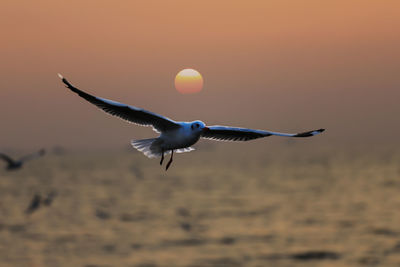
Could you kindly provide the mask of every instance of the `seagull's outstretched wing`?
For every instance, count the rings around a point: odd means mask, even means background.
[[[9,164],[13,164],[16,162],[8,156],[2,153],[0,153],[0,159],[2,159],[8,163]]]
[[[25,162],[32,159],[43,156],[45,154],[45,150],[43,149],[39,150],[38,152],[31,154],[25,156],[20,159],[21,162]]]
[[[293,134],[287,133],[283,133],[275,132],[260,130],[255,130],[251,129],[234,127],[220,126],[211,126],[206,128],[203,132],[201,136],[203,138],[214,140],[223,141],[246,141],[273,135],[279,136],[290,137],[308,137],[316,135],[324,131],[324,129],[322,129]]]
[[[60,74],[58,74],[67,88],[76,93],[81,97],[85,99],[89,102],[95,105],[104,111],[110,114],[118,117],[132,123],[138,124],[144,126],[152,126],[156,131],[161,132],[168,130],[178,129],[180,125],[174,121],[170,119],[149,111],[117,102],[93,96],[87,93],[80,90],[72,85]]]

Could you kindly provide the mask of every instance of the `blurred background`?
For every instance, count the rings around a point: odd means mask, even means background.
[[[400,184],[399,115],[400,79],[400,4],[395,0],[306,1],[269,0],[265,1],[21,1],[3,0],[0,4],[1,47],[0,52],[0,151],[16,158],[42,148],[48,149],[46,156],[27,163],[21,170],[13,172],[0,171],[0,266],[265,266],[396,266],[400,264],[399,194]],[[150,138],[156,135],[150,128],[138,127],[104,114],[66,89],[57,76],[58,71],[78,87],[95,95],[144,108],[180,121],[202,120],[207,123],[289,132],[326,128],[326,132],[316,137],[298,140],[271,137],[244,143],[200,141],[195,152],[177,155],[169,172],[130,147],[130,139]],[[183,95],[174,89],[174,77],[183,68],[194,68],[204,76],[204,88],[199,94]],[[37,204],[33,211],[29,208],[39,194],[43,200],[51,197],[51,204]]]

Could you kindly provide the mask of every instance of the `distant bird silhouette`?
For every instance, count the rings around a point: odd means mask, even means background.
[[[182,222],[181,224],[180,222],[180,226],[184,231],[189,232],[192,230],[192,225],[190,223],[186,222]]]
[[[15,160],[11,158],[5,154],[4,153],[0,153],[0,159],[4,160],[8,165],[6,166],[6,170],[12,171],[10,170],[16,170],[21,168],[25,162],[35,158],[43,156],[45,154],[45,150],[43,149],[41,149],[41,150],[35,153],[27,155],[23,157],[18,160]]]
[[[41,196],[39,194],[35,194],[31,201],[30,205],[28,207],[25,212],[25,213],[30,214],[37,210],[40,206],[41,202]]]
[[[39,194],[35,194],[30,203],[30,204],[26,210],[25,213],[30,214],[39,209],[42,204],[46,206],[50,206],[54,199],[57,194],[56,192],[52,191],[45,197],[47,198],[41,198],[43,197]]]
[[[171,157],[166,166],[167,171],[172,162],[174,152],[178,153],[189,152],[195,150],[190,146],[196,143],[201,138],[222,141],[246,141],[271,136],[296,137],[310,137],[322,133],[325,129],[320,129],[297,133],[284,133],[235,127],[214,125],[216,126],[206,126],[204,122],[198,120],[191,122],[178,122],[160,115],[143,109],[91,95],[75,87],[66,79],[60,73],[58,75],[66,86],[70,90],[107,113],[120,118],[129,122],[144,126],[152,126],[154,130],[160,134],[159,138],[154,138],[131,141],[132,146],[150,158],[161,157],[160,165],[162,165],[164,159],[164,155],[171,153]]]

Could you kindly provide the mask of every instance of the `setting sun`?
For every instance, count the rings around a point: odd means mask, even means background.
[[[175,80],[175,87],[177,91],[183,94],[188,94],[197,93],[201,91],[203,87],[203,79],[200,73],[197,71],[193,69],[183,69],[176,75]]]

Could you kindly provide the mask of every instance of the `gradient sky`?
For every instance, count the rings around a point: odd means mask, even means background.
[[[399,144],[400,128],[399,122],[400,106],[400,1],[339,0],[269,1],[80,1],[27,1],[1,0],[0,30],[1,34],[0,53],[0,148],[32,148],[57,145],[69,147],[109,147],[129,144],[129,139],[155,136],[150,129],[134,126],[106,115],[65,89],[56,75],[59,71],[78,87],[96,95],[147,109],[182,121],[199,119],[211,124],[220,124],[292,132],[321,128],[328,129],[319,143]],[[204,90],[197,95],[181,95],[174,88],[174,76],[183,68],[195,68],[204,76]]]

